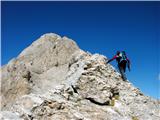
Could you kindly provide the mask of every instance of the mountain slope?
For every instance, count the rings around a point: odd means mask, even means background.
[[[2,119],[9,119],[40,120],[48,119],[49,120],[87,120],[160,120],[159,109],[159,101],[153,99],[144,95],[140,90],[135,87],[128,81],[123,81],[120,75],[110,64],[106,64],[106,57],[98,54],[91,54],[80,49],[74,41],[66,37],[61,37],[53,33],[49,33],[42,36],[23,51],[21,53],[18,57],[13,59],[6,65],[1,68],[2,74],[1,88],[2,94]]]

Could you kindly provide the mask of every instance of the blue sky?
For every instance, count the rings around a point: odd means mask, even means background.
[[[159,69],[160,67],[159,61],[159,56],[160,50],[158,47],[160,39],[160,2],[2,2],[2,14],[1,12],[2,18],[1,31],[2,39],[1,43],[2,47],[2,65],[7,64],[8,61],[14,57],[16,57],[20,52],[43,34],[50,32],[56,33],[62,36],[67,36],[71,38],[76,41],[80,48],[86,51],[93,53],[99,53],[104,55],[111,59],[117,50],[125,50],[129,57],[131,61],[131,72],[127,72],[128,79],[145,94],[160,99],[160,80],[158,80]],[[116,61],[110,63],[116,67]]]

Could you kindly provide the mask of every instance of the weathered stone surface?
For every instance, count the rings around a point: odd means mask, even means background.
[[[91,54],[79,49],[79,48],[74,41],[66,37],[61,37],[53,33],[49,33],[42,36],[23,51],[21,53],[18,57],[13,59],[6,65],[1,68],[2,74],[1,79],[1,97],[2,107],[1,118],[5,120],[69,120],[131,120],[135,119],[142,120],[159,120],[160,118],[159,112],[160,106],[160,102],[142,94],[140,90],[132,85],[129,81],[123,81],[120,74],[109,64],[106,64],[107,57],[97,54]]]

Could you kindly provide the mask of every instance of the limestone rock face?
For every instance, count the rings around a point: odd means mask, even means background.
[[[160,116],[159,112],[160,108],[160,101],[156,100],[144,95],[139,89],[135,87],[128,81],[123,81],[120,74],[109,64],[106,64],[107,57],[97,54],[91,54],[80,49],[74,41],[66,37],[62,37],[53,33],[49,33],[42,36],[21,52],[17,58],[13,58],[9,63],[1,68],[1,101],[2,105],[1,118],[3,120],[159,120]]]

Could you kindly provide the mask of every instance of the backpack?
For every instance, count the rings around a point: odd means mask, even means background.
[[[123,52],[120,52],[120,58],[121,56],[120,62],[125,61],[127,62],[127,58],[125,52],[121,51]]]

